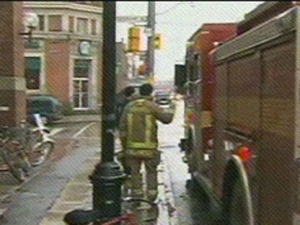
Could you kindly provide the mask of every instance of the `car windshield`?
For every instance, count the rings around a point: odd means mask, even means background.
[[[54,109],[54,102],[52,100],[46,99],[31,99],[29,102],[29,111],[34,113],[37,112],[52,112]]]
[[[170,96],[170,92],[168,91],[157,91],[153,94],[156,96]]]
[[[52,103],[46,100],[33,100],[32,102],[31,100],[30,106],[34,108],[40,108],[40,107],[44,108],[47,107],[45,108],[49,107],[50,108],[52,104],[50,104]]]

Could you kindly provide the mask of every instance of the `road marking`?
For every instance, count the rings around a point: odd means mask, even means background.
[[[64,128],[55,128],[52,130],[51,131],[49,135],[52,136],[66,129]]]
[[[75,139],[80,135],[87,129],[91,126],[95,124],[96,124],[96,122],[93,122],[89,123],[89,124],[85,126],[72,136],[73,139]]]

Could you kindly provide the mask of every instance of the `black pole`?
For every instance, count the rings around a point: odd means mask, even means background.
[[[102,162],[109,162],[113,161],[114,141],[114,136],[112,132],[114,128],[114,120],[115,94],[115,90],[116,76],[115,72],[116,68],[116,44],[115,40],[116,34],[116,1],[104,1],[103,4],[103,65],[103,76],[102,83],[103,81],[102,95],[103,99],[102,116]]]
[[[64,220],[67,224],[87,224],[95,221],[96,218],[100,218],[103,222],[121,215],[121,188],[123,180],[126,176],[118,163],[114,162],[114,149],[115,139],[113,131],[115,124],[115,103],[116,55],[116,5],[116,1],[103,1],[103,60],[102,64],[103,72],[102,83],[103,89],[102,94],[103,98],[101,132],[101,159],[90,176],[91,181],[93,185],[93,210],[73,210],[65,215]]]
[[[123,179],[125,175],[121,169],[120,165],[114,161],[114,133],[113,133],[115,121],[115,103],[116,57],[116,1],[103,1],[103,70],[103,89],[102,93],[103,99],[102,114],[101,159],[90,177],[93,185],[93,209],[101,211],[104,218],[111,218],[121,215],[121,188]]]

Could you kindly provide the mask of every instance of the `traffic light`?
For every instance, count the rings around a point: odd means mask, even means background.
[[[154,40],[154,49],[161,49],[162,41],[161,34],[157,33],[156,35],[155,33]]]
[[[140,37],[141,35],[140,28],[136,27],[131,27],[130,29],[129,27],[128,46],[128,52],[139,52],[140,50]]]

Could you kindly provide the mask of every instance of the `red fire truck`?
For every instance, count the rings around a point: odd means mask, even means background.
[[[217,200],[220,208],[220,223],[227,225],[300,225],[300,188],[299,184],[300,154],[300,4],[296,2],[264,2],[245,16],[244,20],[237,24],[204,24],[189,38],[186,54],[186,61],[184,65],[176,65],[175,71],[176,75],[175,84],[180,92],[184,94],[185,110],[185,137],[181,140],[181,144],[193,183],[197,184],[206,195],[209,201]]]

